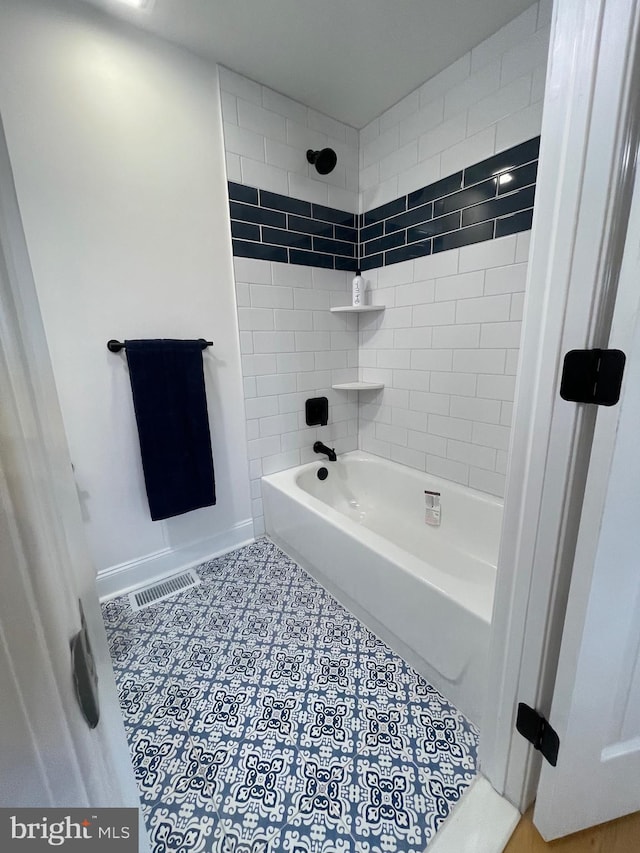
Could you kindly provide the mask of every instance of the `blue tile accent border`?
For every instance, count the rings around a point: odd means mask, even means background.
[[[361,214],[359,254],[363,271],[432,253],[436,253],[530,229],[534,202],[540,137],[535,137],[420,189]]]
[[[531,229],[540,140],[538,136],[360,215],[232,182],[228,183],[233,255],[354,272],[359,264],[363,271]]]
[[[357,216],[348,212],[236,183],[228,182],[233,252],[234,256],[249,257],[338,270],[356,271],[359,239]]]

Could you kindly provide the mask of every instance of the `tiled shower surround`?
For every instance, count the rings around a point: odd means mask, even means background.
[[[318,394],[329,396],[331,420],[321,437],[340,452],[358,447],[418,469],[500,496],[503,495],[526,276],[538,143],[541,126],[551,3],[541,0],[358,132],[223,68],[220,76],[228,174],[233,202],[246,203],[243,216],[279,213],[277,224],[234,218],[235,260],[256,530],[263,531],[259,476],[313,459],[311,447],[318,434],[304,425],[305,397]],[[358,215],[360,252],[371,301],[386,305],[386,312],[357,319],[327,312],[330,305],[348,304],[352,263],[346,232],[336,233],[336,212]],[[307,163],[305,149],[331,146],[339,154],[336,172],[322,177]],[[357,378],[386,384],[382,391],[357,394],[331,390],[331,385]],[[511,150],[515,157],[509,165],[510,182],[477,171]],[[332,222],[316,216],[325,207],[334,210]],[[304,211],[288,211],[283,205],[307,202]],[[252,187],[253,201],[232,196]],[[298,237],[274,235],[278,229],[297,232]],[[301,245],[269,243],[275,236]]]
[[[473,726],[430,685],[401,660],[272,543],[261,541],[199,567],[203,585],[135,613],[125,596],[102,605],[130,749],[153,853],[242,853],[421,853],[475,776],[477,733]]]
[[[313,459],[312,445],[317,438],[344,452],[358,448],[358,395],[331,389],[332,384],[357,380],[358,323],[356,317],[329,313],[330,306],[349,304],[356,236],[355,229],[358,204],[358,131],[224,68],[219,69],[231,211],[234,223],[234,267],[242,359],[254,527],[257,536],[264,531],[260,477]],[[306,427],[304,412],[306,398],[325,395],[329,400],[329,423],[323,427]],[[338,164],[331,174],[322,177],[306,160],[306,149],[320,149],[329,146],[337,152]],[[248,238],[247,224],[261,227],[261,243]],[[285,243],[289,226],[300,242],[298,246]]]
[[[385,204],[356,216],[350,213],[232,182],[228,184],[233,254],[237,256],[334,269],[355,271],[358,266],[363,272],[380,267],[531,229],[540,138],[536,137]]]

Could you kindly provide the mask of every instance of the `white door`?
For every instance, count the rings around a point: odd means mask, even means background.
[[[533,820],[545,839],[550,840],[640,809],[640,311],[640,181],[636,179],[609,345],[626,352],[627,360],[621,400],[616,406],[598,410],[549,723],[561,737],[557,767],[543,763]]]
[[[139,801],[128,750],[95,585],[95,574],[86,548],[77,493],[19,213],[3,131],[0,122],[0,585],[0,715],[0,806],[139,806]],[[80,601],[85,614],[98,675],[100,718],[96,727],[91,729],[82,715],[74,690],[69,642],[80,629]]]

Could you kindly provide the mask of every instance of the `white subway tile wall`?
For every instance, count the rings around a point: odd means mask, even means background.
[[[464,56],[424,84],[360,131],[360,210],[365,211],[390,201],[407,192],[434,181],[539,134],[550,26],[550,2],[541,0]]]
[[[388,306],[383,314],[362,316],[359,329],[360,379],[385,382],[385,389],[359,404],[359,441],[362,449],[496,495],[503,496],[519,347],[530,232],[525,232],[365,272],[374,302]],[[540,134],[550,22],[550,1],[541,0],[360,131],[360,210],[366,211]]]
[[[228,180],[356,213],[358,209],[358,131],[223,67],[219,67],[219,73]],[[329,175],[320,175],[306,159],[306,151],[310,148],[316,150],[331,146],[339,157],[335,168]]]
[[[372,301],[390,305],[383,314],[361,315],[359,331],[360,379],[385,382],[385,388],[359,405],[359,436],[362,449],[493,494],[503,495],[511,417],[520,335],[526,262],[517,262],[529,240],[529,231],[484,243],[370,271],[364,275],[371,288]],[[398,283],[389,285],[398,266]],[[494,248],[493,258],[486,250]]]
[[[245,405],[252,494],[254,498],[254,524],[257,535],[264,530],[260,486],[260,477],[317,458],[311,447],[317,438],[342,452],[358,449],[358,406],[356,393],[332,390],[330,385],[357,380],[358,347],[357,316],[331,313],[330,306],[347,304],[350,299],[351,273],[236,257],[234,261],[245,391]],[[305,399],[325,395],[329,401],[329,423],[323,427],[308,427],[305,422]]]

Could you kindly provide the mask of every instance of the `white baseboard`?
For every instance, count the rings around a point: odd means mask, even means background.
[[[429,844],[426,853],[502,853],[520,819],[520,814],[515,806],[499,795],[482,775],[479,775],[462,797]]]
[[[229,530],[181,548],[167,548],[140,558],[108,568],[98,573],[96,581],[97,591],[101,602],[119,596],[168,576],[198,565],[254,541],[253,521],[248,519]]]

